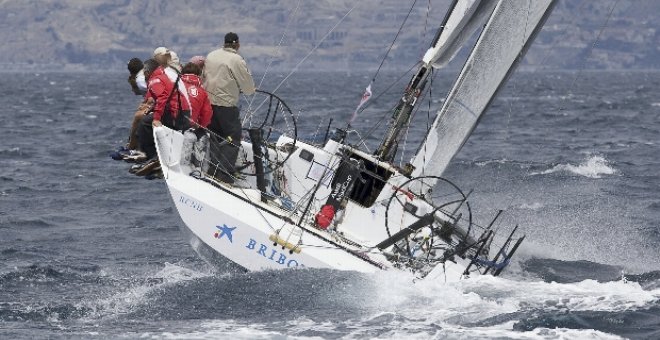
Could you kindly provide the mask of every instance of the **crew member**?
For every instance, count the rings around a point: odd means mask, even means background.
[[[194,63],[190,62],[183,67],[181,79],[185,85],[191,105],[191,119],[193,127],[202,127],[206,128],[210,124],[212,115],[212,108],[206,90],[204,89],[200,78],[202,71],[201,67]]]
[[[145,152],[148,159],[154,158],[156,155],[152,124],[155,128],[162,125],[175,129],[184,130],[189,126],[188,117],[190,117],[190,107],[187,100],[181,100],[184,96],[165,73],[165,69],[161,66],[157,66],[153,71],[145,69],[145,76],[148,81],[148,86],[146,100],[152,98],[154,102],[153,114],[144,116],[141,122],[138,132],[138,137],[141,151]]]
[[[128,62],[127,66],[129,73],[128,82],[131,86],[133,92],[137,95],[145,95],[144,89],[140,89],[136,80],[136,78],[143,68],[143,62],[138,58],[133,58]]]
[[[203,56],[193,56],[190,60],[189,62],[195,64],[199,66],[201,70],[203,70],[205,61],[205,57]]]
[[[205,60],[203,73],[204,87],[209,92],[213,113],[209,129],[213,132],[210,150],[210,159],[214,166],[209,167],[209,175],[227,183],[233,183],[235,171],[234,165],[238,156],[241,134],[240,114],[238,106],[240,91],[249,96],[255,92],[254,81],[245,61],[238,53],[240,46],[239,38],[236,33],[230,32],[225,35],[224,46],[209,53]]]

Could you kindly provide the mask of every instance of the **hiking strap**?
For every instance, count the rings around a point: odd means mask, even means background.
[[[178,89],[178,83],[180,79],[180,75],[178,75],[176,80],[174,83],[173,88],[168,97],[165,103],[166,107],[168,105],[175,91],[179,92]],[[154,99],[154,101],[157,100],[157,96],[156,95],[150,87],[149,90],[149,91]],[[179,104],[179,110],[181,110],[180,105],[181,105],[180,98],[180,93],[179,95],[179,100],[178,98]],[[171,113],[171,108],[170,110],[170,115]]]
[[[173,88],[168,97],[167,102],[168,104],[175,91],[179,92],[178,89],[178,84],[181,76],[182,75],[178,74],[176,80],[173,85]],[[180,109],[180,103],[181,105],[180,98],[180,93],[179,96],[179,111]]]

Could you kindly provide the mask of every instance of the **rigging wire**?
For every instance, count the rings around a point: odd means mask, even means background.
[[[600,39],[600,38],[606,27],[607,27],[612,16],[615,8],[619,1],[620,0],[614,0],[605,21],[601,27],[594,41],[590,47],[585,57],[582,62],[582,63],[571,84],[569,87],[569,94],[575,86],[585,67],[588,60]],[[558,111],[562,111],[565,110],[565,107],[560,107]]]
[[[414,0],[407,14],[399,28],[393,40],[381,61],[379,66],[376,71],[372,79],[367,87],[367,92],[368,90],[370,94],[371,85],[375,83],[377,77],[388,56],[395,44],[395,43],[403,29],[414,8],[416,4],[417,0]],[[370,102],[364,100],[359,104],[351,118],[348,121],[346,129],[349,129],[354,119],[368,107]],[[430,0],[429,1],[429,10],[430,8]],[[428,11],[427,13],[427,20],[428,18]],[[425,34],[426,32],[426,25],[425,27]]]
[[[524,50],[525,41],[526,41],[529,18],[531,11],[531,5],[533,0],[529,0],[528,3],[527,15],[525,19],[525,25],[522,37],[521,46]],[[511,117],[513,109],[513,101],[509,99],[509,111],[507,117],[507,123],[506,136],[506,140],[509,140],[510,134],[510,125]],[[506,206],[507,211],[512,206],[513,202],[513,195],[509,200],[508,204]],[[514,82],[511,83],[515,93],[516,86]]]
[[[394,45],[396,41],[403,29],[405,24],[410,16],[414,8],[417,1],[418,0],[414,0],[408,12],[394,38],[387,51],[385,55],[381,61],[379,66],[377,70],[372,78],[372,83],[375,82],[376,78],[380,71],[383,65]]]
[[[298,71],[298,69],[320,46],[330,35],[350,14],[357,6],[360,2],[358,0],[344,15],[319,41],[295,66],[278,84],[271,92],[271,93],[275,94],[278,89],[296,72]],[[251,118],[252,112],[248,112],[243,119],[243,124]],[[259,105],[253,112],[258,111],[265,102],[265,99]],[[250,102],[250,107],[252,106],[252,102]]]
[[[563,42],[568,32],[569,28],[574,27],[577,25],[578,20],[582,18],[580,15],[575,15],[572,22],[568,25],[566,25],[563,31],[559,34],[559,38],[555,40],[548,50],[550,52],[554,50],[560,42]],[[540,65],[548,67],[547,61],[550,57],[550,53],[546,53],[544,57],[540,63]],[[582,5],[574,13],[581,13],[588,3],[592,3],[588,1],[583,1]]]
[[[433,124],[431,121],[431,115],[430,115],[432,104],[433,95],[432,91],[433,87],[433,82],[435,77],[433,68],[431,69],[432,75],[430,80],[428,105],[426,125],[426,130],[427,134],[428,134]],[[427,143],[423,140],[423,149],[422,164],[426,164],[427,148]],[[425,171],[426,167],[423,165],[421,172],[421,176],[427,176]]]
[[[276,47],[276,53],[279,52],[281,46],[286,36],[288,29],[290,25],[293,21],[296,16],[301,4],[302,0],[298,0],[298,2],[296,6],[289,16],[289,19],[285,26],[284,30],[280,39]],[[262,85],[275,58],[273,56],[269,62],[259,83],[256,88],[261,88]],[[248,107],[248,111],[249,113],[251,108],[255,98],[254,96],[250,101]]]
[[[426,41],[426,36],[428,28],[428,24],[429,16],[431,9],[431,0],[428,0],[427,8],[424,25],[424,29],[422,39],[422,41]],[[423,57],[423,55],[425,52],[424,48],[422,47],[421,46],[420,57]]]
[[[309,56],[317,50],[320,46],[330,35],[349,15],[356,8],[360,1],[357,1],[344,15],[322,38],[297,64],[289,73],[271,92],[274,93],[287,81],[289,77],[295,73],[302,64],[306,61]]]
[[[364,105],[359,112],[361,112],[373,104],[376,103],[379,98],[388,93],[389,90],[396,85],[414,68],[418,66],[421,62],[415,62],[408,70],[403,73],[383,91],[372,100],[371,100]],[[395,108],[396,105],[389,110],[385,111],[381,117],[371,129],[359,140],[357,144],[364,143],[379,127],[383,122],[389,115],[391,111]]]

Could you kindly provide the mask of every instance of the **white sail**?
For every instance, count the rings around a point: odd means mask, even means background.
[[[537,32],[541,29],[554,4],[555,0],[502,0],[498,3],[476,43],[426,137],[412,161],[414,167],[413,176],[430,175],[441,176],[454,156],[462,147],[496,94],[516,65],[522,58]]]
[[[496,3],[495,1],[481,0],[454,0],[450,6],[429,48],[425,54],[418,70],[407,87],[403,96],[394,110],[395,113],[390,121],[388,130],[383,141],[375,153],[380,160],[391,161],[395,156],[401,132],[409,122],[419,93],[421,93],[426,85],[428,77],[432,74],[434,68],[440,68],[447,64],[452,59],[475,30],[480,27],[492,11]]]
[[[456,0],[452,4],[443,22],[443,26],[436,36],[432,45],[427,51],[423,58],[423,62],[428,65],[433,65],[434,68],[440,68],[446,65],[457,53],[465,42],[474,32],[477,28],[481,27],[492,12],[497,2],[488,0]]]

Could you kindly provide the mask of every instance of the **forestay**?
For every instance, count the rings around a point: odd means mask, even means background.
[[[555,0],[538,0],[516,1],[500,0],[497,4],[446,99],[444,104],[412,162],[415,169],[412,176],[430,175],[441,176],[450,162],[467,140],[496,94],[522,57],[552,10]]]

